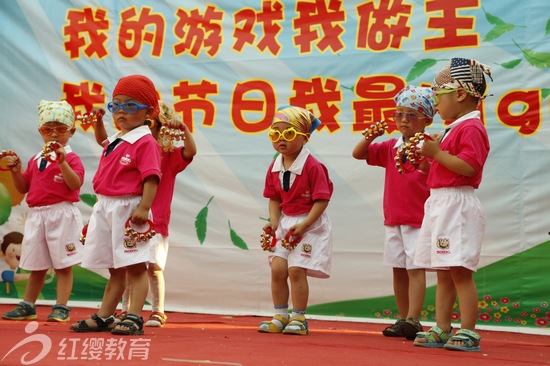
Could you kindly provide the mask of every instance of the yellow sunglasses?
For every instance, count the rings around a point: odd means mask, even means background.
[[[297,135],[302,135],[306,137],[306,139],[308,139],[308,135],[304,133],[297,131],[293,126],[282,131],[271,129],[270,130],[268,134],[268,138],[269,138],[271,142],[278,142],[282,137],[285,141],[289,142],[294,141]]]

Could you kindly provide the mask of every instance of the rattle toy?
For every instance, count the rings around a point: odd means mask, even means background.
[[[141,232],[136,231],[135,229],[131,227],[131,218],[130,218],[126,221],[125,228],[125,236],[130,238],[138,242],[145,241],[149,240],[150,239],[156,235],[156,233],[154,230],[154,226],[152,221],[151,220],[147,220],[147,224],[149,225],[149,229],[147,231]]]
[[[289,231],[285,236],[285,237],[281,242],[283,247],[288,250],[291,250],[295,248],[301,240],[302,238],[298,236],[293,236],[293,231]]]
[[[170,151],[170,152],[174,150],[174,145],[176,141],[184,140],[185,138],[183,130],[175,128],[170,128],[166,126],[161,126],[159,133],[159,143],[163,151]]]
[[[17,157],[17,155],[11,150],[2,150],[0,154],[0,160],[2,160],[5,158],[10,156]],[[0,164],[0,171],[8,171],[10,168],[6,166],[1,166]]]
[[[52,163],[58,160],[58,156],[55,153],[56,150],[62,147],[62,146],[59,142],[55,141],[50,141],[45,144],[45,145],[43,149],[43,155],[45,159]]]
[[[433,140],[430,136],[420,132],[411,137],[408,143],[404,143],[398,150],[396,155],[394,159],[397,170],[401,174],[412,172],[416,170],[421,162],[425,160],[425,158],[420,152],[420,143],[426,140]]]
[[[84,246],[87,233],[88,228],[88,224],[87,224],[83,227],[82,232],[80,237],[80,241]]]
[[[92,113],[80,115],[76,118],[81,124],[82,125],[87,125],[94,124],[102,115],[100,112],[94,114],[92,111]]]
[[[260,235],[261,239],[261,246],[264,251],[267,251],[274,252],[277,239],[275,233],[272,233],[272,229],[269,227],[263,230],[265,231]]]
[[[388,128],[388,127],[387,123],[383,120],[378,122],[374,123],[362,132],[362,135],[366,138],[364,139],[368,139],[372,137],[377,137],[383,135],[384,133]]]

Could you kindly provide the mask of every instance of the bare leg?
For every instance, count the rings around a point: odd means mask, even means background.
[[[307,279],[307,270],[303,268],[297,267],[292,267],[288,269],[291,286],[291,290],[293,306],[293,311],[304,311],[305,313],[307,307],[309,294],[309,287]]]
[[[290,293],[288,282],[288,263],[285,259],[278,257],[274,257],[272,261],[271,268],[271,285],[272,297],[274,306],[288,306],[288,304]]]
[[[460,310],[461,324],[461,329],[465,329],[475,331],[475,327],[478,313],[478,293],[477,288],[473,279],[473,272],[463,267],[451,267],[450,273],[457,291]],[[451,343],[460,346],[465,346],[464,342],[460,341],[456,341]]]
[[[72,267],[67,267],[62,269],[56,269],[55,272],[57,277],[56,304],[67,305],[72,290],[73,282],[73,274]]]
[[[408,274],[409,282],[408,292],[409,306],[406,318],[411,318],[419,320],[424,302],[426,290],[426,278],[424,269],[416,269],[412,270],[407,270]]]
[[[163,271],[157,264],[150,263],[147,272],[148,272],[149,284],[151,293],[152,309],[153,312],[159,312],[164,313],[165,284],[165,281]]]
[[[405,268],[393,268],[393,288],[396,301],[396,305],[399,313],[399,318],[402,319],[406,317],[409,311],[409,276]]]
[[[25,291],[24,300],[26,302],[32,303],[34,304],[38,298],[43,287],[44,286],[47,270],[42,270],[38,271],[32,271],[29,278]]]

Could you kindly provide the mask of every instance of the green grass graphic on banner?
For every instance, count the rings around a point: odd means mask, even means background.
[[[479,299],[478,324],[490,325],[535,327],[550,328],[550,276],[540,274],[547,272],[550,261],[550,241],[535,247],[479,269],[474,278],[478,289]],[[391,319],[397,318],[397,311],[394,295],[371,299],[361,299],[308,306],[308,313],[321,315]],[[435,285],[427,289],[421,320],[435,321]],[[460,318],[458,304],[455,303],[452,320],[459,324]]]

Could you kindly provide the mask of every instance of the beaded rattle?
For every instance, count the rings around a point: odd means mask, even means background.
[[[43,149],[43,155],[45,159],[52,163],[58,160],[58,156],[55,153],[56,150],[62,147],[62,146],[59,142],[55,141],[50,141],[45,144],[45,145]]]
[[[0,154],[0,160],[2,160],[5,158],[10,156],[17,157],[17,155],[11,150],[2,150],[2,151]],[[0,171],[7,171],[11,168],[8,167],[0,166]]]
[[[374,137],[382,136],[384,133],[388,128],[388,124],[383,120],[373,124],[363,131],[362,130],[362,135],[367,139]]]
[[[87,233],[88,228],[88,224],[87,224],[83,227],[82,232],[80,238],[81,239],[79,239],[82,244],[85,245],[85,241]]]
[[[422,132],[418,132],[412,137],[410,139],[408,143],[404,143],[398,150],[396,155],[394,159],[397,170],[401,174],[412,172],[416,170],[421,162],[425,160],[425,157],[421,154],[419,144],[425,140],[433,140],[430,136]]]
[[[139,232],[132,228],[130,224],[131,224],[131,218],[130,218],[126,221],[125,228],[125,236],[130,238],[138,242],[144,241],[144,242],[154,237],[156,234],[153,223],[151,220],[147,220],[147,224],[149,224],[149,228],[148,230],[143,232]]]
[[[298,236],[293,236],[293,231],[289,231],[286,235],[284,239],[282,239],[281,243],[284,248],[288,250],[292,250],[293,249],[298,245],[302,238]]]
[[[88,125],[94,124],[102,115],[100,112],[95,113],[91,112],[92,113],[80,115],[76,118],[83,126]]]
[[[172,152],[174,149],[174,145],[176,141],[184,140],[185,138],[183,130],[175,128],[170,128],[166,126],[161,126],[159,133],[160,140],[159,138],[159,143],[163,151],[168,151]]]
[[[272,229],[269,227],[263,230],[265,231],[260,235],[261,239],[261,246],[264,251],[268,251],[273,252],[275,251],[276,240],[277,241],[275,233],[272,233]]]

